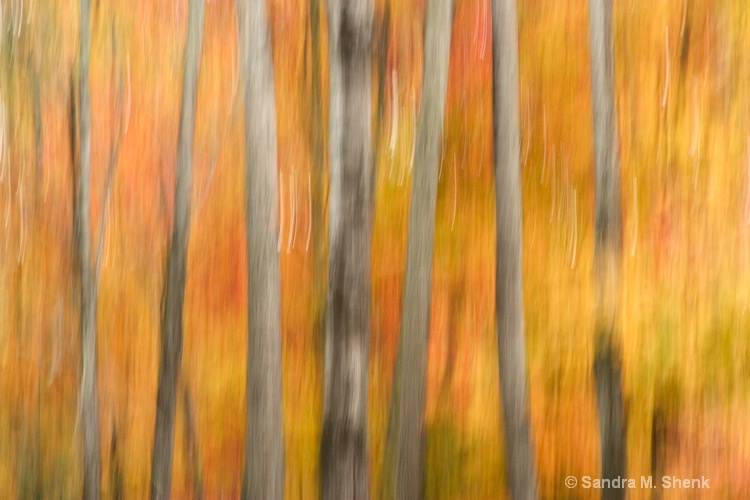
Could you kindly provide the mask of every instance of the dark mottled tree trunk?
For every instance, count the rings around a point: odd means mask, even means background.
[[[506,454],[506,474],[512,498],[516,500],[537,498],[537,492],[534,453],[529,421],[528,407],[522,264],[522,195],[520,171],[520,133],[518,97],[519,85],[517,11],[516,0],[492,0],[493,68],[493,123],[496,201],[496,306],[500,375]]]
[[[270,500],[283,498],[284,476],[284,448],[282,398],[280,277],[278,243],[278,182],[275,98],[271,41],[265,0],[246,0],[238,4],[241,50],[245,83],[245,122],[246,210],[248,283],[248,341],[246,439],[245,470],[242,497],[246,499]]]
[[[393,386],[386,454],[383,491],[384,496],[389,498],[418,499],[424,495],[425,411],[432,266],[438,174],[443,133],[443,125],[447,88],[453,13],[453,2],[449,0],[431,0],[427,6],[425,22],[424,71],[416,144],[407,248],[407,257],[399,342]]]
[[[373,218],[372,214],[371,85],[371,49],[373,6],[371,0],[328,0],[328,15],[330,66],[330,104],[329,127],[330,164],[329,215],[329,285],[326,318],[324,418],[321,442],[321,493],[323,499],[365,499],[369,497],[369,481],[367,447],[367,397],[370,318],[370,273]]]
[[[197,87],[203,35],[204,0],[190,0],[188,18],[187,40],[184,58],[183,91],[178,133],[177,169],[175,195],[174,217],[167,266],[161,325],[161,344],[155,429],[151,476],[151,499],[161,499],[170,498],[177,391],[177,382],[181,362],[183,335],[183,310],[186,275],[186,260],[189,237],[192,156]]]
[[[614,93],[614,51],[612,29],[613,16],[611,0],[590,0],[589,17],[596,170],[595,220],[595,239],[594,262],[596,285],[595,355],[594,368],[599,419],[602,477],[612,479],[626,474],[626,431],[620,368],[620,357],[616,345],[616,338],[619,303],[619,272],[621,252],[621,215],[619,157],[619,144]],[[617,499],[624,497],[624,489],[614,488],[602,491],[602,498]]]
[[[87,499],[99,499],[101,494],[101,451],[98,406],[97,387],[97,354],[96,321],[97,304],[94,273],[91,258],[91,225],[90,221],[91,201],[90,179],[91,175],[90,153],[91,149],[91,121],[89,77],[90,30],[89,23],[90,0],[80,0],[80,37],[78,93],[79,112],[78,151],[78,166],[76,178],[74,213],[75,240],[80,288],[80,332],[82,345],[81,416],[82,420],[84,465],[83,496]]]

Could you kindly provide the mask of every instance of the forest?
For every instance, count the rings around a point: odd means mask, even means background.
[[[750,2],[741,0],[0,0],[0,496],[5,498],[482,499],[744,499],[750,491],[750,91]]]

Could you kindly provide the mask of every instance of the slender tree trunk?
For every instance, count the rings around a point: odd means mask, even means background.
[[[390,31],[390,21],[391,11],[390,2],[386,1],[377,39],[377,82],[378,86],[376,110],[374,129],[373,162],[373,174],[374,176],[379,164],[379,158],[383,132],[383,119],[385,111],[385,92],[387,77],[388,50]]]
[[[35,148],[35,156],[36,172],[35,181],[36,185],[35,194],[35,213],[38,208],[40,197],[42,196],[43,186],[42,177],[43,179],[43,125],[41,105],[41,86],[39,72],[35,67],[32,74],[33,96],[33,114],[34,126]]]
[[[204,6],[204,0],[190,0],[188,18],[187,40],[184,61],[183,91],[178,133],[177,170],[173,227],[168,258],[161,326],[161,342],[156,417],[151,476],[151,499],[164,499],[170,497],[177,390],[177,380],[181,363],[183,332],[183,311],[186,274],[186,260],[189,237],[192,157],[197,86],[202,45]]]
[[[90,246],[91,238],[90,216],[91,206],[90,176],[91,122],[89,76],[90,31],[89,24],[90,0],[80,0],[80,38],[78,96],[80,112],[78,158],[74,211],[77,258],[79,269],[80,293],[80,330],[82,346],[81,410],[82,418],[84,465],[83,495],[85,499],[99,499],[101,492],[101,452],[97,388],[97,350],[96,323],[97,301]]]
[[[432,265],[438,176],[447,88],[453,13],[453,0],[431,0],[427,5],[425,22],[424,73],[419,116],[407,246],[407,259],[399,342],[393,386],[385,466],[383,494],[388,498],[419,499],[424,495],[424,460],[425,444],[424,427],[430,311]]]
[[[110,444],[110,498],[114,500],[121,500],[123,497],[124,481],[120,455],[118,448],[119,431],[119,427],[116,420],[113,419],[112,424],[112,430]]]
[[[310,134],[309,138],[311,153],[311,209],[313,274],[312,279],[312,290],[315,306],[313,327],[317,347],[320,348],[325,335],[325,306],[318,307],[317,299],[325,295],[327,277],[325,227],[325,185],[325,149],[323,127],[323,98],[321,86],[321,55],[322,49],[320,23],[320,0],[310,0],[311,85],[310,96]]]
[[[323,499],[365,499],[369,497],[369,481],[367,451],[367,399],[370,319],[370,279],[372,222],[371,81],[371,49],[373,6],[371,0],[328,0],[328,13],[330,68],[330,123],[329,136],[330,158],[329,219],[329,285],[326,321],[324,418],[321,443],[321,491]]]
[[[184,435],[185,447],[187,451],[186,461],[187,474],[192,484],[193,498],[199,500],[203,500],[203,488],[199,446],[193,404],[188,384],[185,380],[183,383],[183,411],[185,420],[184,429]]]
[[[248,337],[247,394],[245,472],[242,495],[244,499],[283,499],[284,475],[284,450],[282,396],[280,279],[278,241],[278,184],[275,98],[271,41],[265,0],[248,0],[238,3],[240,36],[245,82],[245,126],[246,204],[248,283]]]
[[[651,451],[651,466],[650,470],[651,476],[655,481],[653,484],[654,490],[651,498],[654,500],[661,500],[663,494],[661,480],[664,474],[665,470],[667,449],[666,444],[666,423],[665,412],[657,403],[652,416]]]
[[[600,430],[602,477],[612,479],[626,474],[626,431],[620,370],[620,356],[615,346],[619,303],[619,272],[621,252],[621,219],[619,149],[614,91],[614,51],[612,33],[612,0],[590,0],[589,20],[596,168],[595,235],[594,263],[596,283],[595,359],[594,366]],[[602,491],[602,499],[624,499],[624,489],[614,488]]]
[[[42,224],[38,217],[43,187],[42,188],[43,162],[43,125],[41,111],[41,89],[38,66],[34,66],[32,75],[33,83],[33,119],[34,123],[36,176],[35,181],[35,198],[32,211],[32,224],[36,226]],[[37,357],[37,362],[39,369],[37,376],[37,407],[34,457],[35,461],[36,481],[35,498],[42,498],[43,492],[43,471],[41,466],[42,458],[41,433],[42,425],[42,402],[41,380],[42,376],[41,371],[44,348],[42,331],[40,331],[40,345]],[[38,281],[38,286],[42,285]]]
[[[520,135],[518,93],[519,79],[517,13],[516,0],[492,0],[493,42],[493,122],[496,204],[496,307],[500,374],[506,454],[506,473],[512,498],[516,500],[537,498],[537,488],[533,447],[528,414],[522,263],[522,199],[520,169]]]

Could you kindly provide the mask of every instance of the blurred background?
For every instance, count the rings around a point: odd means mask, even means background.
[[[621,334],[629,477],[648,476],[657,466],[667,475],[711,478],[711,490],[665,492],[665,498],[744,498],[750,487],[750,148],[750,3],[740,0],[615,0],[614,7],[616,98],[620,138],[623,233]],[[71,84],[78,52],[78,7],[67,0],[2,0],[0,7],[0,467],[0,489],[9,497],[27,498],[34,490],[49,498],[78,498],[82,479],[81,428],[78,413],[81,368],[72,224],[73,175],[69,116]],[[172,217],[187,0],[94,0],[91,11],[92,237],[105,226],[98,313],[98,361],[104,497],[111,495],[117,481],[126,499],[147,497],[154,428],[162,287]],[[594,335],[594,170],[587,2],[583,0],[518,0],[524,236],[523,266],[530,414],[542,498],[596,498],[598,491],[564,487],[566,475],[599,477],[599,439],[592,367]],[[428,376],[426,493],[429,498],[464,499],[505,498],[505,486],[494,304],[495,229],[492,148],[492,40],[490,0],[456,0],[437,206]],[[239,497],[244,456],[247,297],[244,216],[244,133],[235,5],[231,0],[207,0],[199,80],[185,310],[185,335],[175,438],[173,495],[190,498],[197,477],[207,498]],[[328,158],[315,145],[327,135],[328,60],[324,3],[312,23],[308,0],[268,0],[274,59],[278,136],[286,498],[317,498],[323,379],[321,321],[326,307],[318,248],[326,227],[314,227],[314,191],[325,187],[316,174],[316,158]],[[379,489],[399,326],[414,143],[421,87],[425,0],[376,0],[373,48],[373,114],[377,180],[373,245],[369,412],[370,469],[373,495]],[[116,137],[120,137],[108,211],[102,211],[108,162]],[[323,33],[318,54],[309,42],[315,22]],[[648,490],[632,490],[629,498],[650,498]]]

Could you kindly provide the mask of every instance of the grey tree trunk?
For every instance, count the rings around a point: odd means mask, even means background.
[[[432,0],[428,3],[425,21],[424,72],[415,151],[407,251],[406,271],[397,358],[393,384],[384,476],[383,494],[385,498],[414,499],[422,498],[424,493],[424,462],[425,442],[424,427],[431,289],[431,283],[438,173],[443,133],[443,125],[448,78],[453,12],[453,0]]]
[[[81,413],[82,420],[84,465],[83,495],[84,499],[99,499],[101,494],[101,450],[98,407],[97,384],[97,353],[96,320],[97,305],[96,288],[91,257],[91,227],[90,222],[91,200],[90,178],[91,124],[89,74],[90,33],[89,22],[90,0],[80,0],[80,35],[78,97],[80,110],[79,123],[78,169],[76,179],[74,216],[75,240],[80,284],[80,330],[82,346]]]
[[[266,0],[246,0],[238,3],[241,50],[245,82],[245,135],[247,254],[248,276],[248,339],[246,441],[245,467],[242,497],[246,499],[270,500],[283,498],[284,482],[284,450],[282,396],[280,276],[278,244],[278,184],[275,100],[272,51],[266,4]]]
[[[626,475],[626,431],[620,370],[620,356],[615,346],[619,303],[619,270],[622,244],[619,157],[619,144],[614,93],[614,51],[612,33],[612,0],[590,0],[589,16],[593,110],[594,120],[596,170],[595,219],[595,239],[594,262],[596,286],[595,360],[594,365],[600,430],[602,478],[612,478]],[[602,499],[624,499],[624,489],[614,488],[602,491]]]
[[[323,499],[365,499],[369,497],[369,481],[367,451],[367,404],[370,314],[370,274],[372,231],[372,193],[373,189],[371,139],[371,47],[373,8],[371,0],[328,0],[328,14],[330,65],[330,109],[329,128],[330,166],[329,207],[329,285],[326,316],[324,415],[321,443],[321,494]]]
[[[190,0],[188,18],[187,40],[184,58],[183,92],[178,133],[177,167],[174,216],[166,276],[161,324],[161,344],[155,429],[151,476],[151,499],[164,499],[170,497],[177,391],[177,381],[181,362],[183,335],[183,311],[186,274],[186,261],[190,224],[190,205],[192,158],[197,85],[202,46],[204,7],[204,0]]]
[[[520,171],[520,133],[518,95],[519,75],[517,13],[516,0],[492,0],[493,69],[493,125],[496,199],[496,307],[500,374],[506,453],[506,474],[512,499],[533,499],[537,497],[537,484],[533,446],[528,413],[522,262],[522,195]]]

